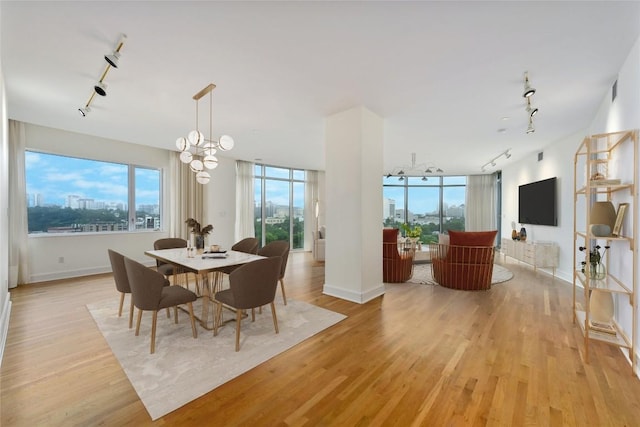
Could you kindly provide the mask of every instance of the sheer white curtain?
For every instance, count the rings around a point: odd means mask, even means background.
[[[473,175],[467,177],[465,212],[465,230],[470,231],[487,231],[497,229],[496,219],[497,211],[497,196],[496,177],[493,175]]]
[[[188,228],[185,223],[187,218],[194,218],[201,222],[204,217],[204,185],[198,184],[195,178],[195,174],[190,170],[189,165],[180,161],[178,152],[171,152],[171,168],[169,180],[170,184],[169,207],[171,220],[169,230],[171,237],[176,237],[185,239],[189,239]]]
[[[318,175],[317,171],[308,171],[306,173],[305,198],[305,205],[304,209],[305,215],[305,223],[310,225],[305,227],[305,250],[312,250],[313,240],[311,237],[313,232],[317,233],[318,227],[318,219],[316,216],[316,204],[319,204]]]
[[[25,152],[26,140],[24,123],[9,119],[8,128],[9,150],[9,237],[9,288],[15,287],[19,284],[28,283],[29,277],[28,252],[28,235],[26,189],[25,166]]]
[[[236,163],[236,210],[235,233],[235,242],[244,238],[251,237],[255,237],[254,216],[254,177],[253,173],[254,169],[254,163],[238,160]]]

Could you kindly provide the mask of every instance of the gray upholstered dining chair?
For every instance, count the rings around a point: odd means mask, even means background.
[[[157,317],[157,313],[159,309],[174,307],[175,322],[178,323],[178,312],[177,305],[186,304],[189,311],[192,329],[193,337],[197,339],[197,332],[196,328],[192,302],[197,299],[196,294],[193,292],[180,286],[165,286],[167,279],[161,274],[131,259],[124,257],[124,263],[131,290],[133,302],[138,309],[138,313],[136,325],[135,335],[138,336],[143,311],[153,311],[150,352],[152,355],[155,351],[155,341]]]
[[[290,247],[287,241],[280,240],[278,241],[273,241],[265,245],[265,246],[258,250],[258,255],[266,257],[280,256],[282,258],[282,262],[279,277],[284,304],[287,305],[286,297],[283,279],[285,274],[289,253]]]
[[[241,240],[235,243],[231,248],[231,250],[242,252],[250,254],[257,254],[258,250],[259,242],[255,237],[249,237]],[[238,264],[233,266],[229,266],[218,269],[221,273],[229,274],[240,266]]]
[[[222,320],[222,311],[223,305],[235,309],[236,313],[236,343],[235,350],[239,351],[240,341],[241,322],[244,310],[252,309],[252,321],[255,321],[255,308],[270,304],[275,331],[279,334],[274,300],[282,261],[280,255],[268,258],[261,259],[244,264],[233,271],[229,276],[230,288],[215,293],[214,300],[216,307],[216,314],[214,326],[214,336],[216,336]]]
[[[187,248],[187,240],[180,238],[162,238],[154,241],[154,250],[181,248]],[[178,272],[176,268],[171,264],[162,261],[156,258],[157,271],[164,275],[167,278],[174,277],[173,284],[177,284],[176,279]],[[189,287],[188,274],[184,272],[187,290]]]
[[[126,294],[130,294],[131,290],[128,279],[124,263],[124,256],[121,254],[111,249],[108,249],[108,253],[114,277],[116,288],[120,293],[118,317],[121,317],[125,296]],[[129,329],[132,329],[134,307],[133,298],[130,298]]]

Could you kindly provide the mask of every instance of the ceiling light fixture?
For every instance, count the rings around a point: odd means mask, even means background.
[[[528,72],[525,72],[524,77],[525,75],[524,91],[522,96],[526,98],[530,97],[535,94],[536,90],[536,89],[530,86],[528,75]]]
[[[529,123],[528,127],[525,133],[530,134],[535,132],[535,128],[534,128],[532,119],[530,116]]]
[[[422,180],[425,181],[427,180],[426,174],[433,174],[434,172],[440,174],[445,173],[442,169],[437,167],[433,165],[429,165],[424,163],[420,164],[416,164],[416,153],[411,153],[411,164],[400,167],[396,167],[391,172],[386,175],[387,179],[393,176],[398,176],[403,179],[399,179],[400,181],[404,181],[404,176],[417,177],[422,176]]]
[[[529,125],[526,132],[528,134],[535,132],[533,125],[533,117],[537,114],[539,110],[531,105],[531,98],[536,92],[536,90],[530,86],[528,72],[524,72],[524,88],[523,97],[525,97],[527,103],[525,109],[528,113]]]
[[[494,167],[498,164],[496,162],[500,157],[504,156],[508,160],[511,156],[510,149],[508,149],[493,158],[483,165],[481,167],[481,171],[484,172],[490,167]]]
[[[84,106],[78,109],[82,117],[86,117],[87,113],[91,111],[90,106],[93,101],[96,93],[97,94],[104,97],[107,95],[107,86],[104,81],[111,67],[117,68],[117,59],[120,55],[120,50],[122,49],[126,35],[122,34],[113,55],[105,55],[105,59],[108,64],[106,67],[97,83],[95,84],[92,92],[88,100]],[[116,57],[116,61],[112,63],[106,56],[113,56],[114,54]]]
[[[195,173],[197,182],[201,184],[207,184],[210,180],[210,173],[203,169],[215,169],[218,165],[218,160],[215,156],[216,150],[226,151],[231,150],[234,146],[234,142],[233,138],[227,135],[222,135],[219,140],[213,140],[212,123],[212,93],[216,86],[215,84],[211,83],[192,97],[196,102],[196,127],[185,137],[179,137],[176,141],[176,146],[181,151],[180,160],[184,163],[190,165],[190,169]],[[209,136],[208,140],[200,130],[198,124],[198,110],[199,100],[209,93]]]

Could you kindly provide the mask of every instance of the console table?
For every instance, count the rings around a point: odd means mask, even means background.
[[[559,262],[559,247],[553,242],[545,242],[539,241],[529,242],[525,242],[504,238],[501,241],[501,249],[504,257],[509,256],[519,261],[533,266],[534,270],[539,267],[542,268],[551,268],[555,278],[555,270],[558,266]]]

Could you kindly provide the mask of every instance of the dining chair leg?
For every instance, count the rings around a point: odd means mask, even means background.
[[[281,288],[284,304],[285,305],[287,305],[287,303],[285,291],[283,280],[284,279],[280,279]]]
[[[239,310],[236,310],[236,347],[235,351],[238,352],[240,347],[239,340],[240,342],[240,330],[241,328],[242,310],[237,309]]]
[[[269,303],[271,304],[272,316],[275,329],[276,333],[280,333],[279,332],[276,313],[275,306],[274,302]]]
[[[192,329],[193,337],[196,338],[197,338],[197,331],[195,323],[195,319],[194,315],[192,302],[188,302],[187,305],[189,310],[190,318]]]
[[[174,310],[175,324],[178,324],[178,307],[176,306],[174,306]]]
[[[252,320],[252,322],[255,322],[255,308],[251,308]]]
[[[131,329],[133,324],[134,309],[133,298],[131,297],[130,305],[129,320],[129,329]]]
[[[166,308],[167,318],[171,319],[169,318],[171,318],[170,309],[169,307]]]
[[[122,313],[123,305],[124,303],[125,293],[121,293],[120,296],[119,309],[118,313],[118,317],[121,317]]]
[[[218,329],[221,323],[222,311],[222,304],[218,302],[215,302],[214,326],[214,331],[213,336],[217,336],[218,333]]]
[[[137,323],[136,324],[135,336],[138,336],[139,334],[140,325],[142,316],[142,310],[140,309],[138,309]]]
[[[153,311],[152,323],[151,340],[151,345],[150,352],[152,355],[155,351],[155,336],[156,332],[157,314],[157,309]]]

